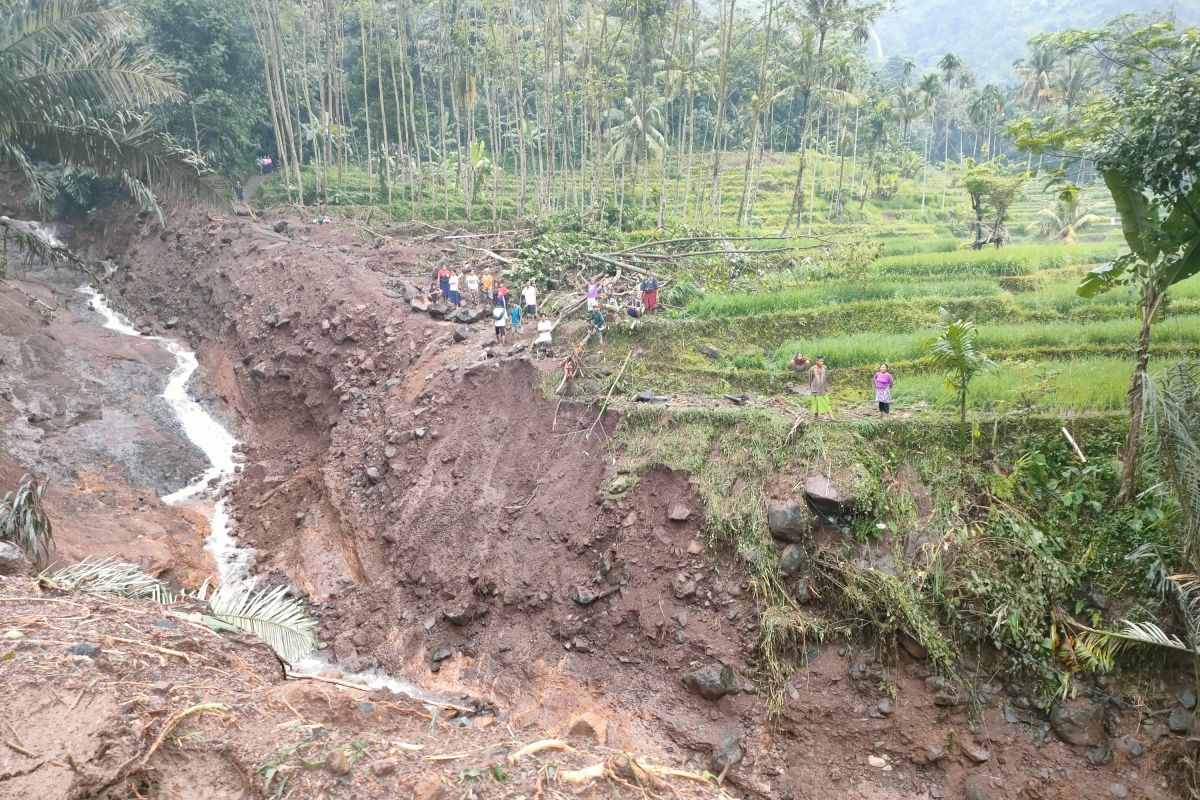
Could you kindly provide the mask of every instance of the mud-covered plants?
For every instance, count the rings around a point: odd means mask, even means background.
[[[45,511],[42,500],[47,484],[28,474],[23,476],[17,489],[0,499],[0,541],[8,542],[18,547],[31,559],[35,561],[48,555],[53,539],[53,527],[49,516]]]
[[[944,308],[941,312],[944,326],[937,336],[926,341],[933,367],[945,371],[945,388],[956,394],[960,420],[965,425],[969,384],[978,375],[994,366],[993,362],[983,353],[978,341],[978,330],[973,322],[960,319],[950,321]]]
[[[206,598],[211,612],[204,615],[204,621],[215,629],[230,628],[254,634],[269,644],[279,657],[288,662],[295,662],[312,652],[316,645],[317,620],[306,613],[301,602],[287,595],[287,588],[283,586],[260,590],[242,581],[227,581],[214,589]],[[198,593],[199,599],[204,600],[209,591],[206,584]]]
[[[111,557],[93,560],[86,559],[76,564],[59,569],[43,571],[38,579],[42,586],[63,591],[79,591],[115,595],[132,599],[147,600],[163,604],[172,603],[175,598],[168,586],[135,564],[123,563]]]

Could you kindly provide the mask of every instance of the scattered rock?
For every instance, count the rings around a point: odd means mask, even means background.
[[[810,530],[812,519],[812,514],[802,502],[774,503],[768,510],[768,525],[771,535],[782,541],[795,543],[801,542]]]
[[[737,693],[740,689],[736,675],[733,670],[726,666],[718,664],[714,664],[694,671],[684,676],[683,683],[688,690],[710,701],[716,701],[729,694]]]
[[[1001,800],[1002,794],[993,787],[992,779],[985,775],[974,774],[969,776],[964,785],[962,796],[962,800]]]
[[[898,638],[900,646],[910,656],[916,660],[923,661],[927,659],[929,655],[928,649],[912,636],[906,633],[902,632]]]
[[[722,351],[712,345],[703,345],[698,348],[700,353],[711,359],[716,360],[722,357]]]
[[[1114,783],[1110,785],[1108,790],[1110,795],[1119,798],[1124,798],[1128,797],[1128,790],[1126,786],[1120,783]]]
[[[340,750],[335,750],[326,757],[324,764],[326,770],[335,775],[343,776],[348,775],[351,771],[351,765],[346,755]]]
[[[0,574],[8,575],[17,574],[26,569],[26,563],[22,551],[13,544],[6,542],[0,542]]]
[[[275,223],[272,228],[275,233],[282,234],[290,234],[290,224],[286,221],[281,220]]]
[[[1094,766],[1102,766],[1111,763],[1113,757],[1113,753],[1111,748],[1107,742],[1103,742],[1088,752],[1087,760]]]
[[[823,475],[811,476],[805,481],[804,492],[806,497],[818,511],[831,515],[843,514],[849,512],[854,504],[855,499],[845,488],[839,489],[829,477]]]
[[[1178,698],[1180,704],[1186,709],[1190,711],[1195,709],[1197,705],[1197,696],[1194,690],[1190,688],[1185,688],[1180,694]]]
[[[76,644],[69,648],[69,653],[80,656],[91,657],[100,650],[100,646],[92,642],[84,641]]]
[[[1171,732],[1178,734],[1187,734],[1192,729],[1194,722],[1194,713],[1181,706],[1177,706],[1172,711],[1168,719],[1168,727]]]
[[[884,758],[873,754],[868,756],[867,761],[868,765],[872,767],[881,769],[888,766],[888,761]]]
[[[712,764],[713,773],[720,774],[724,773],[743,760],[744,754],[739,738],[735,735],[731,734],[722,738],[713,749]]]
[[[1138,758],[1144,751],[1143,746],[1139,740],[1131,736],[1123,736],[1113,742],[1114,750],[1130,760]]]
[[[887,698],[883,698],[877,704],[876,709],[880,715],[887,717],[887,716],[891,716],[894,710],[893,702]]]
[[[368,481],[373,485],[380,483],[383,479],[383,474],[380,468],[376,466],[369,466],[364,471]]]
[[[652,390],[647,390],[637,394],[633,399],[637,402],[643,402],[659,404],[669,402],[670,396],[662,395]]]
[[[172,317],[164,322],[164,328],[169,330],[177,328],[181,321],[176,317]]]
[[[452,654],[452,650],[447,647],[440,647],[432,654],[432,661],[436,663],[448,659]]]
[[[613,593],[619,591],[619,587],[610,587],[599,592],[577,585],[571,585],[568,589],[568,597],[581,605],[588,605]]]
[[[455,342],[462,342],[468,339],[470,334],[469,328],[464,324],[460,324],[455,327],[453,334],[453,338]]]
[[[690,508],[680,503],[675,503],[669,510],[667,515],[669,520],[677,522],[682,522],[688,520],[691,516],[692,512]]]
[[[450,796],[441,783],[434,779],[425,779],[416,783],[413,787],[411,796],[413,800],[445,800]]]
[[[453,317],[454,322],[462,324],[472,324],[477,322],[484,318],[488,313],[486,309],[480,308],[473,308],[463,307],[456,312]]]
[[[396,759],[385,759],[374,762],[371,766],[371,770],[374,775],[378,777],[383,777],[394,774],[397,768],[398,764]]]
[[[1103,707],[1093,703],[1084,703],[1075,706],[1057,705],[1052,708],[1049,721],[1052,729],[1063,742],[1073,745],[1095,747],[1103,741],[1105,736],[1103,722]]]
[[[971,761],[978,764],[986,763],[991,757],[990,751],[984,746],[968,738],[959,739],[959,748],[963,755]]]
[[[783,575],[789,577],[794,575],[802,568],[805,558],[805,552],[801,546],[797,544],[789,544],[784,549],[780,557],[780,570]]]

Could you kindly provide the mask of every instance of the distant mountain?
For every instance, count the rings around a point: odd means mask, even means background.
[[[1012,77],[1012,61],[1027,54],[1027,40],[1035,34],[1073,27],[1097,27],[1113,17],[1126,13],[1159,14],[1182,24],[1200,24],[1200,3],[1195,0],[1093,0],[1085,3],[1066,0],[989,0],[977,3],[960,0],[896,0],[896,9],[886,13],[877,23],[878,48],[873,55],[908,57],[922,68],[931,68],[944,53],[953,52],[968,63],[982,82],[1004,83]]]

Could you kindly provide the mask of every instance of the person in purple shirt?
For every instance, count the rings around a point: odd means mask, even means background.
[[[892,396],[892,388],[894,380],[887,363],[882,363],[874,377],[877,403],[881,418],[886,418],[890,413],[890,407]]]

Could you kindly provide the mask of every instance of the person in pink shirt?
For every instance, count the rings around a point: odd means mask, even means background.
[[[886,418],[890,413],[890,407],[892,396],[892,388],[894,380],[887,363],[882,363],[874,377],[876,393],[876,400],[881,418]]]

